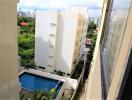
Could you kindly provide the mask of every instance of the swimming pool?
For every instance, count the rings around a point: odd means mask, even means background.
[[[52,79],[45,77],[44,77],[37,75],[25,72],[19,76],[19,82],[21,83],[21,87],[28,90],[32,91],[39,90],[46,90],[50,91],[52,88],[56,88],[57,92],[57,95],[60,90],[64,82],[62,81],[60,81]]]

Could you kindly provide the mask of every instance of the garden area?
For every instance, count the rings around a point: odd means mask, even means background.
[[[36,90],[32,92],[30,92],[26,90],[24,90],[20,91],[20,100],[53,100],[55,93],[56,95],[56,91],[54,88],[52,89],[50,91],[46,90],[41,91],[43,90],[39,91],[41,90]]]
[[[35,18],[31,17],[24,17],[18,16],[18,24],[19,30],[18,41],[18,45],[19,51],[18,49],[18,54],[20,58],[21,65],[19,66],[22,66],[28,69],[29,68],[35,68],[34,57],[35,40]]]

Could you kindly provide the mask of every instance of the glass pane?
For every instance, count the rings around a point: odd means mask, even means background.
[[[105,77],[108,79],[106,79],[108,87],[109,87],[111,81],[112,75],[114,71],[114,65],[116,64],[116,60],[118,56],[119,49],[121,44],[122,39],[125,29],[127,19],[128,15],[131,2],[131,0],[113,0],[112,7],[110,13],[110,14],[106,28],[105,35],[104,40],[103,38],[102,48],[103,52],[102,50],[102,58],[103,58],[102,60],[105,73]]]

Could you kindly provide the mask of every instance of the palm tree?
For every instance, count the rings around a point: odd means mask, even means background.
[[[52,100],[52,98],[51,93],[47,90],[42,91],[38,90],[37,90],[33,92],[32,95],[31,100]]]

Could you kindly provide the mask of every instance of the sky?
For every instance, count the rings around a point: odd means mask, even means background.
[[[18,10],[25,11],[32,11],[30,12],[37,10],[46,10],[61,9],[65,9],[65,8],[73,6],[86,7],[88,8],[88,12],[89,16],[94,17],[99,17],[101,15],[101,11],[103,2],[103,0],[20,0],[20,2],[18,4]]]

